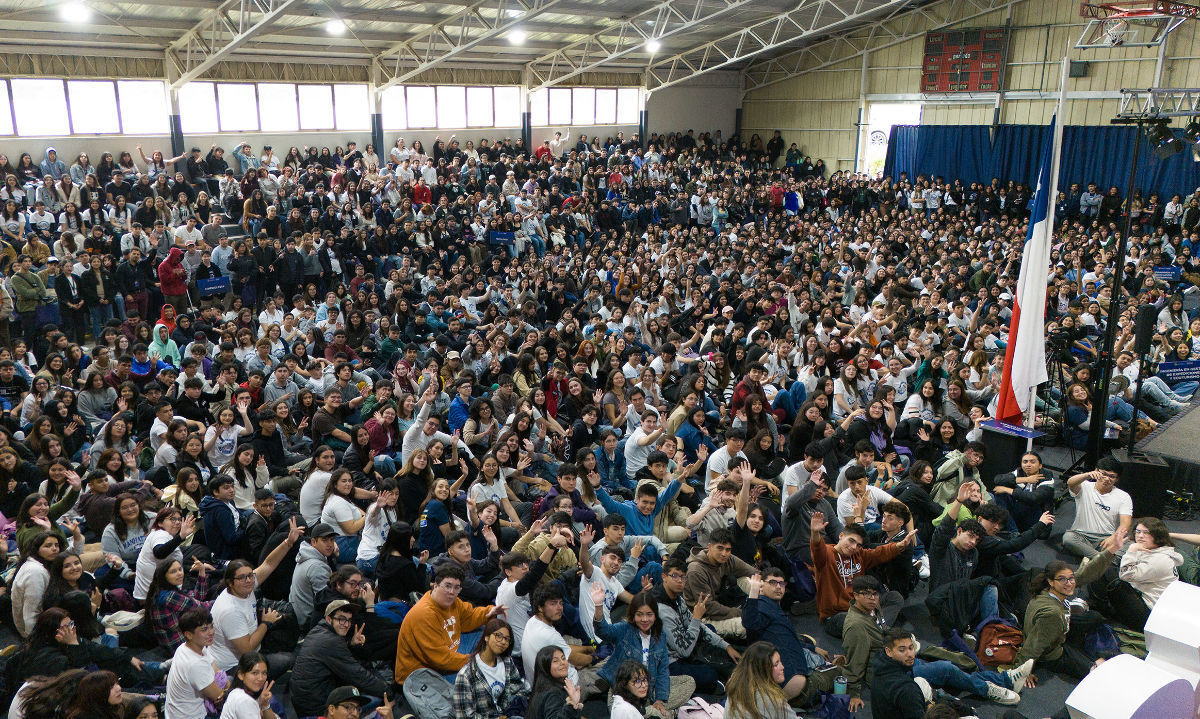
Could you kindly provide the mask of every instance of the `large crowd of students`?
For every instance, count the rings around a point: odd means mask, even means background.
[[[1140,632],[1157,598],[1189,562],[1159,517],[1135,517],[1112,458],[1074,476],[1056,476],[1037,453],[1001,458],[1005,473],[984,477],[980,421],[994,415],[1031,190],[1018,182],[832,173],[782,140],[688,132],[646,138],[561,136],[528,151],[518,143],[450,140],[363,148],[195,148],[177,157],[127,153],[0,160],[0,513],[7,544],[1,615],[18,639],[2,652],[10,718],[275,719],[285,692],[297,717],[390,716],[417,682],[461,719],[575,719],[593,703],[618,718],[669,717],[696,698],[723,703],[730,719],[783,719],[825,700],[884,719],[944,716],[947,696],[1011,705],[1051,672],[1076,682],[1108,654],[1094,648],[1113,626]],[[1154,376],[1153,366],[1200,352],[1200,320],[1184,301],[1200,282],[1200,194],[1123,198],[1086,184],[1061,194],[1045,318],[1050,359],[1068,379],[1038,392],[1040,425],[1078,448],[1086,441],[1091,402],[1105,402],[1112,436],[1147,430],[1186,408],[1197,383]],[[1117,373],[1149,376],[1137,407],[1132,389],[1097,398],[1092,383],[1101,331],[1118,323]],[[1073,498],[1077,510],[1060,548],[1081,560],[1028,567],[1021,550],[1052,536],[1055,507]],[[1133,313],[1146,303],[1160,309],[1150,364],[1132,361]],[[941,636],[917,636],[903,614],[920,596]],[[1124,308],[1113,317],[1112,262],[1125,261]],[[797,632],[796,618],[814,612],[833,642]],[[1126,258],[1113,258],[1125,212],[1134,215]],[[1179,270],[1170,284],[1153,271],[1168,264]]]

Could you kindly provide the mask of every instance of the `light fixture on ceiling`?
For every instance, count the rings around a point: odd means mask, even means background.
[[[60,5],[59,10],[60,17],[65,21],[78,23],[85,22],[91,18],[92,11],[85,3],[78,0],[74,0]]]
[[[325,31],[331,35],[343,35],[347,30],[347,26],[345,22],[338,18],[334,18],[327,21],[325,25]]]
[[[525,31],[518,28],[514,28],[508,33],[507,37],[510,44],[517,45],[524,45],[527,36]]]
[[[645,47],[647,51],[651,54],[657,53],[661,48],[661,44],[659,40],[655,38],[651,38],[645,43]]]
[[[504,11],[505,15],[510,18],[520,17],[524,14],[524,10],[519,8],[509,8]]]

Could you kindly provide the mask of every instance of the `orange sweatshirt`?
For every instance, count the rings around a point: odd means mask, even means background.
[[[905,545],[901,543],[890,543],[871,549],[861,549],[849,557],[843,557],[821,538],[810,539],[816,587],[818,612],[821,620],[848,610],[851,598],[850,586],[853,580],[867,569],[891,560],[901,552]]]
[[[410,673],[425,666],[443,674],[457,672],[467,663],[469,656],[457,652],[462,634],[476,630],[485,625],[487,613],[492,607],[476,607],[457,598],[452,606],[446,609],[434,603],[428,590],[406,615],[402,623],[398,638],[395,668],[395,681],[400,684]]]

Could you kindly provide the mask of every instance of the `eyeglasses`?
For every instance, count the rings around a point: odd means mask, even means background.
[[[634,686],[648,686],[649,682],[649,678],[645,676],[639,676],[630,680],[630,684]]]
[[[356,703],[349,702],[351,703],[344,703],[336,705],[340,709],[349,714],[357,716],[361,713],[361,707]]]
[[[786,582],[781,579],[771,579],[764,582],[767,585],[774,587],[781,587],[786,586]]]
[[[511,636],[497,632],[490,635],[489,634],[489,638],[500,640],[507,644],[511,644],[513,640]]]
[[[462,584],[443,584],[445,583],[438,585],[441,590],[448,592],[458,594],[462,589]]]
[[[76,627],[76,623],[72,620],[68,620],[65,624],[60,625],[60,629],[71,629]]]
[[[1073,584],[1076,582],[1076,578],[1073,574],[1072,576],[1060,577],[1055,577],[1052,581],[1064,583],[1069,584]]]
[[[855,595],[866,599],[877,598],[879,597],[879,593],[875,591],[862,591],[858,592],[854,592]]]
[[[254,572],[244,574],[235,576],[232,580],[239,582],[251,581],[254,577]]]
[[[362,586],[363,582],[360,580],[352,580],[344,582],[345,586],[352,588],[356,588]]]
[[[331,617],[331,621],[336,623],[348,625],[352,623],[352,617],[344,616],[335,616]]]

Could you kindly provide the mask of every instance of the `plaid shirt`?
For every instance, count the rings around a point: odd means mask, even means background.
[[[506,657],[502,660],[506,675],[506,682],[501,696],[498,701],[494,698],[487,680],[472,657],[458,674],[454,686],[454,697],[455,719],[497,719],[502,716],[515,698],[525,693],[525,684],[511,657]]]
[[[196,583],[191,591],[184,590],[162,591],[153,600],[151,611],[151,623],[154,635],[160,646],[175,649],[185,640],[178,628],[178,620],[182,613],[191,609],[202,608],[211,609],[212,601],[201,601],[208,591],[209,577],[205,575],[197,578]]]

